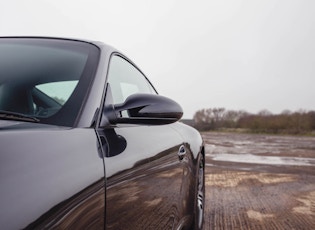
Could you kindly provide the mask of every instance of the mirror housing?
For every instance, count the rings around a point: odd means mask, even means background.
[[[156,125],[169,124],[177,121],[183,116],[183,111],[180,105],[174,101],[166,97],[158,95],[152,94],[133,94],[126,99],[124,103],[114,105],[110,103],[109,104],[105,103],[105,107],[103,113],[103,118],[101,124],[108,123],[113,125],[118,124],[133,124]],[[112,92],[107,92],[107,98],[111,93]],[[107,122],[103,122],[103,120],[107,120]],[[110,98],[109,101],[113,101]]]

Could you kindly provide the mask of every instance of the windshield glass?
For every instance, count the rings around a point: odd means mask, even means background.
[[[77,41],[57,39],[25,38],[0,38],[0,110],[22,114],[38,118],[39,122],[44,123],[67,126],[73,126],[75,122],[88,90],[90,83],[93,79],[98,60],[99,51],[97,47],[88,43]]]

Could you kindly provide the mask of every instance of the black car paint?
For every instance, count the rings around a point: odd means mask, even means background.
[[[93,129],[81,129],[57,128],[53,126],[38,124],[32,124],[33,127],[25,127],[25,123],[6,121],[4,125],[1,120],[0,126],[1,154],[0,180],[1,184],[0,215],[1,229],[20,229],[29,226],[30,229],[37,228],[50,228],[57,227],[61,228],[79,226],[85,227],[91,226],[103,227],[104,197],[104,182],[104,174],[103,163],[98,154],[96,134]],[[93,196],[97,196],[98,202],[92,209],[89,204],[82,204],[87,199],[91,199]],[[90,186],[94,187],[93,192],[86,198],[82,195]],[[84,218],[77,218],[73,220],[73,212],[76,216],[78,212],[84,212]],[[94,220],[95,214],[89,217],[89,213],[97,212],[98,219]],[[40,217],[45,214],[45,219]]]
[[[102,104],[106,83],[106,75],[110,57],[116,50],[100,43],[92,43],[100,49],[100,57],[97,70],[90,85],[88,93],[82,105],[74,126],[70,128],[52,125],[0,120],[0,141],[1,145],[0,156],[0,219],[1,227],[5,229],[41,229],[45,228],[72,229],[84,228],[93,229],[175,229],[188,226],[193,223],[196,183],[195,184],[198,167],[198,159],[203,152],[203,144],[200,135],[193,129],[178,122],[166,125],[116,125],[100,126]],[[184,150],[185,154],[180,154]]]
[[[176,124],[169,126],[115,128],[116,134],[123,137],[127,140],[131,140],[127,144],[126,150],[120,154],[112,157],[105,158],[107,185],[106,215],[107,229],[146,229],[152,227],[164,229],[172,229],[181,224],[181,221],[187,221],[187,225],[192,221],[191,216],[193,208],[194,194],[194,183],[195,171],[196,157],[188,145],[177,132],[182,128],[180,124]],[[178,155],[182,145],[187,152],[184,157]]]

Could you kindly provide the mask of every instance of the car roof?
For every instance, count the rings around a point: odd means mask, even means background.
[[[100,48],[112,51],[113,52],[117,52],[119,51],[115,48],[103,42],[95,40],[84,39],[78,38],[61,37],[47,36],[0,36],[0,39],[33,39],[52,40],[63,40],[68,41],[83,42],[92,44],[97,46]]]

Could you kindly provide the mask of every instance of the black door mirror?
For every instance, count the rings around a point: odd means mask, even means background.
[[[121,123],[130,124],[142,124],[159,125],[172,123],[177,121],[183,116],[183,111],[180,105],[174,101],[166,97],[158,95],[152,94],[135,94],[131,95],[126,99],[124,103],[114,105],[108,102],[113,100],[107,98],[111,95],[110,88],[109,86],[107,90],[106,101],[105,106],[103,114],[102,124],[106,123],[106,119],[110,124],[123,124]]]

